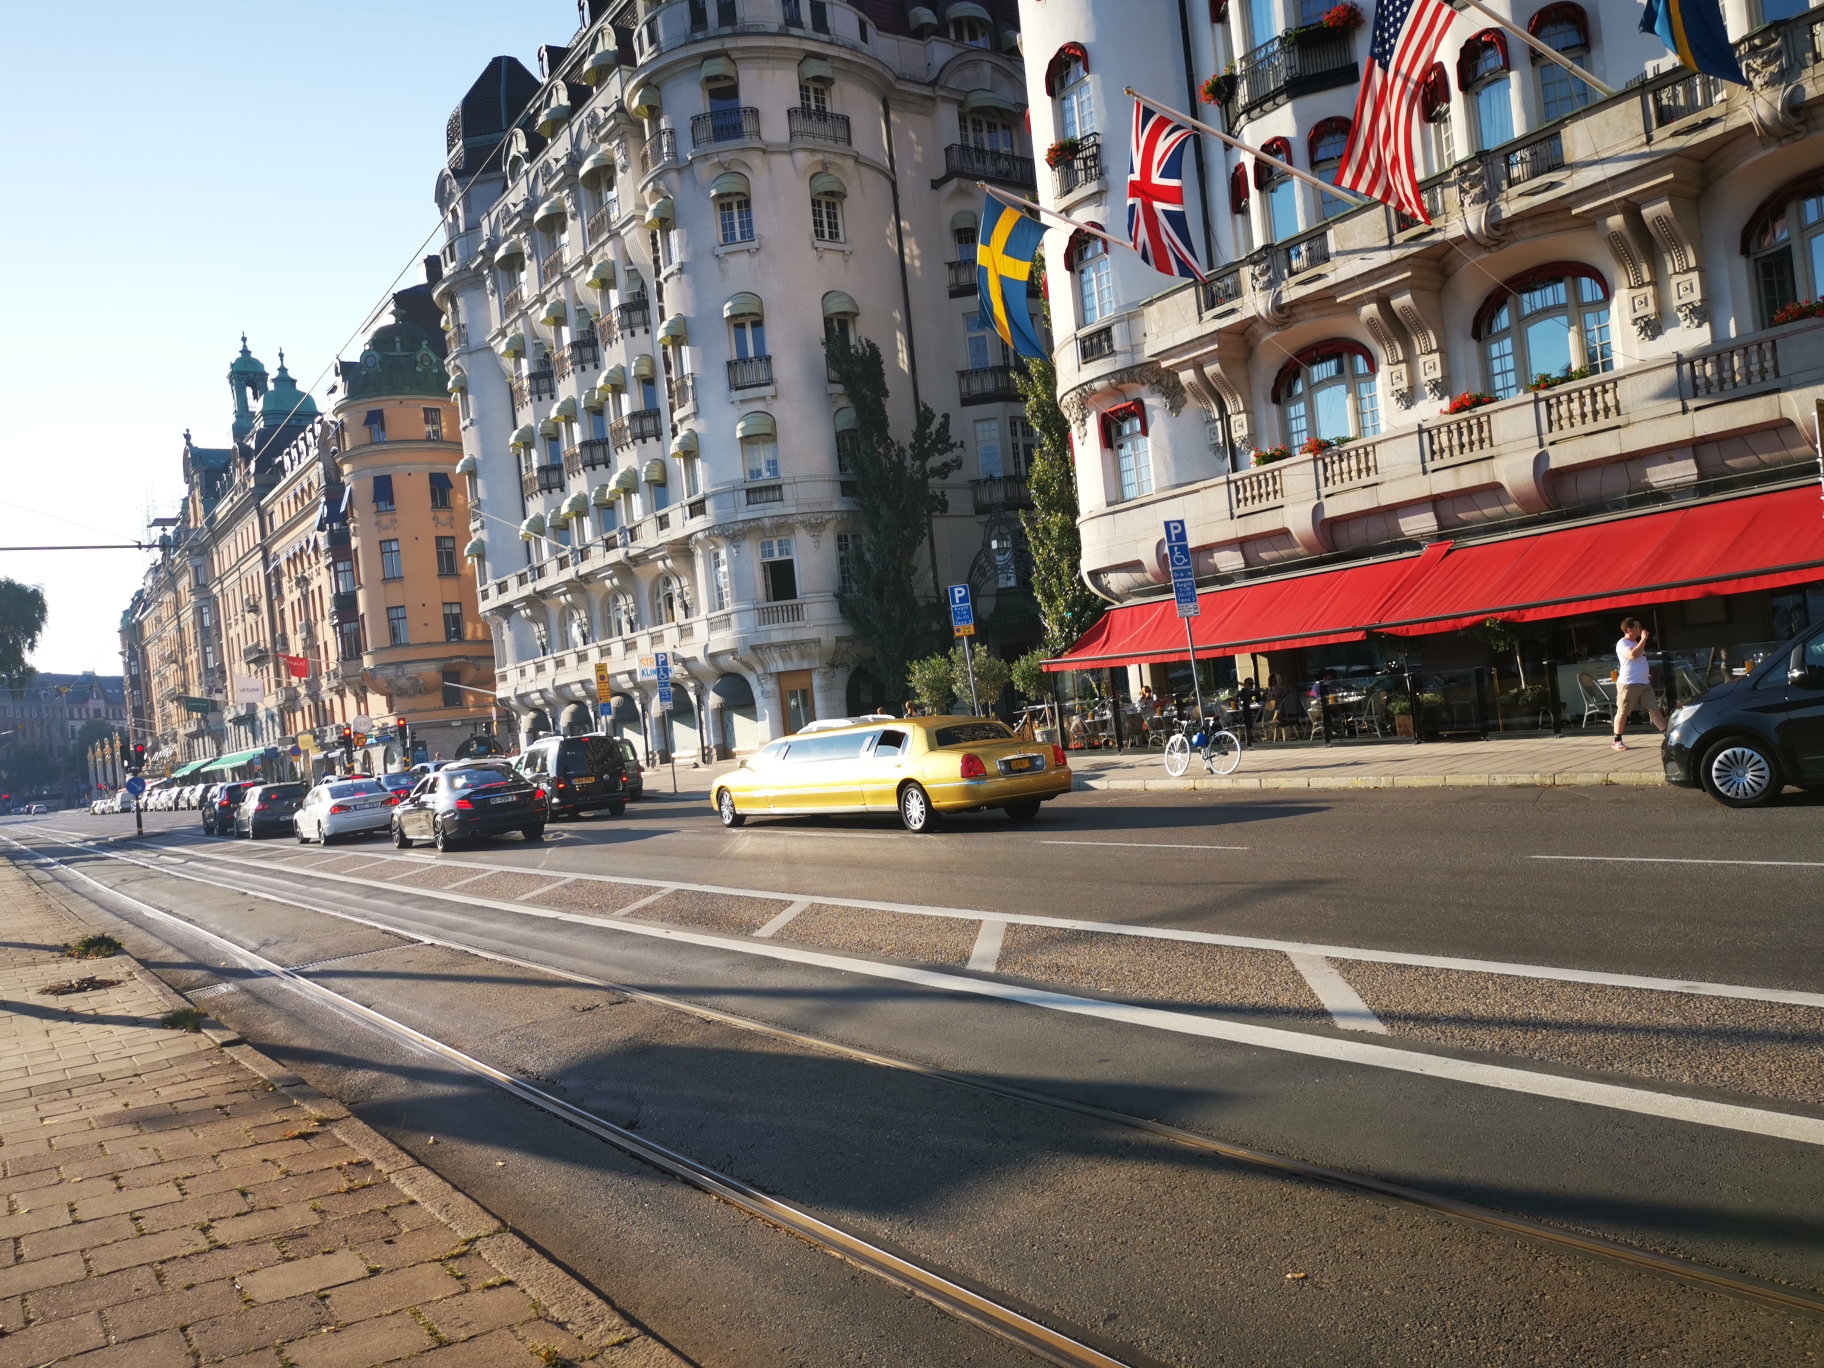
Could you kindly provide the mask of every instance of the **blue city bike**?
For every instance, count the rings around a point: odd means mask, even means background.
[[[1193,753],[1200,756],[1209,774],[1228,775],[1238,767],[1241,757],[1241,741],[1234,732],[1217,728],[1208,718],[1201,721],[1186,719],[1180,723],[1177,731],[1167,740],[1164,750],[1164,763],[1168,774],[1174,778],[1182,776],[1189,767]]]

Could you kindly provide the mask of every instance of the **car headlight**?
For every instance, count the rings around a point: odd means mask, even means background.
[[[1693,716],[1700,706],[1696,703],[1689,703],[1679,707],[1673,711],[1669,720],[1669,730],[1677,730],[1682,724]]]

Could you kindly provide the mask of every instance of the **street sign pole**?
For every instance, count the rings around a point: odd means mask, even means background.
[[[1205,717],[1205,707],[1198,675],[1191,618],[1201,615],[1185,521],[1171,518],[1164,523],[1166,553],[1172,577],[1177,612],[1184,624],[1198,719]]]
[[[966,666],[969,682],[972,706],[972,715],[979,716],[980,711],[979,699],[973,669],[970,636],[964,636],[962,640]]]

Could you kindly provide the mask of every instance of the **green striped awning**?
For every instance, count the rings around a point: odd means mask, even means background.
[[[173,771],[169,777],[173,779],[180,778],[197,772],[210,762],[206,760],[199,760],[188,763]]]
[[[202,772],[224,772],[245,765],[257,762],[265,753],[265,747],[258,747],[228,754],[205,763]]]

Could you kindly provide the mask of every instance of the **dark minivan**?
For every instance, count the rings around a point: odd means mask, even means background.
[[[1786,785],[1824,789],[1824,629],[1795,640],[1789,648],[1772,654],[1744,677],[1720,685],[1673,712],[1662,748],[1663,767],[1668,783],[1704,788],[1716,800],[1732,807],[1758,806],[1772,801]]]
[[[605,808],[613,818],[623,815],[628,797],[627,775],[621,746],[617,739],[600,734],[568,737],[546,737],[532,744],[519,758],[516,766],[530,781],[547,789],[551,815],[575,817],[586,811]]]
[[[247,788],[234,812],[231,834],[238,836],[244,834],[250,839],[257,839],[263,835],[292,833],[293,816],[301,805],[306,792],[306,785],[296,782],[275,784],[252,785]]]

